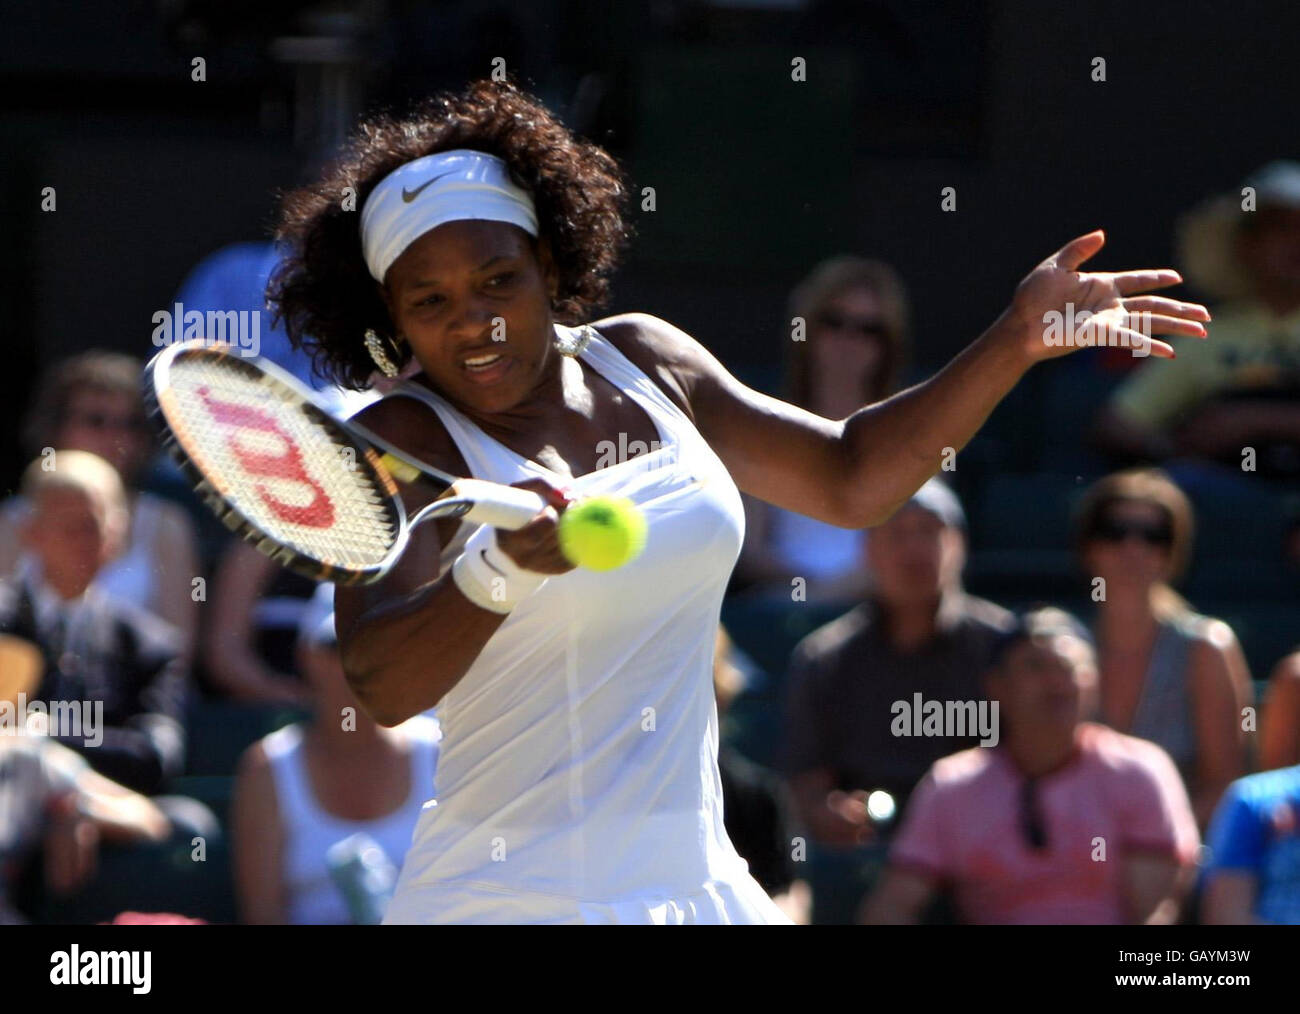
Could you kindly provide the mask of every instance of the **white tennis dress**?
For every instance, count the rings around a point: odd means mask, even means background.
[[[536,476],[585,494],[617,494],[642,505],[648,524],[647,547],[638,559],[613,572],[574,571],[554,577],[514,609],[437,709],[443,732],[436,800],[425,803],[385,923],[789,923],[748,872],[724,830],[717,755],[718,727],[711,679],[713,651],[723,593],[744,537],[740,494],[724,467],[690,422],[647,376],[608,342],[596,336],[580,358],[645,410],[659,430],[661,447],[569,481],[504,447],[430,390],[408,381],[389,394],[415,396],[436,410],[475,477],[505,484]],[[449,567],[473,526],[464,524],[443,552],[442,569]]]

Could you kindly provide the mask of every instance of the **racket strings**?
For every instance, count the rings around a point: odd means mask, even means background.
[[[220,493],[251,524],[287,548],[335,568],[364,569],[381,565],[395,544],[401,527],[397,512],[363,453],[344,433],[318,413],[309,413],[298,396],[259,372],[247,370],[223,357],[191,356],[174,360],[169,376],[174,390],[167,413],[178,442]]]

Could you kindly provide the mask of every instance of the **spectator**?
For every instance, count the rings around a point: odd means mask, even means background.
[[[434,776],[440,732],[434,719],[420,715],[392,729],[378,726],[358,706],[344,678],[334,626],[331,585],[322,587],[302,621],[298,651],[299,663],[316,699],[312,720],[287,726],[250,747],[241,759],[232,801],[232,825],[236,887],[242,922],[256,924],[339,924],[353,921],[346,898],[333,882],[326,856],[331,846],[363,831],[381,847],[395,868],[401,865],[424,803],[434,797]]]
[[[21,491],[31,508],[20,534],[33,562],[15,581],[0,582],[0,630],[36,643],[44,654],[45,673],[33,696],[43,702],[85,701],[102,708],[102,743],[65,731],[56,738],[84,755],[97,772],[141,793],[154,794],[180,769],[184,750],[183,717],[186,675],[179,634],[163,620],[130,603],[105,594],[94,580],[105,564],[116,556],[127,525],[126,497],[117,471],[108,462],[88,452],[62,449],[51,458],[38,458],[23,472]]]
[[[1097,719],[1119,731],[1158,743],[1173,759],[1183,777],[1202,827],[1207,823],[1224,788],[1246,771],[1246,743],[1241,711],[1253,700],[1253,688],[1246,660],[1232,629],[1224,622],[1198,615],[1169,585],[1184,568],[1191,552],[1194,520],[1191,505],[1180,489],[1158,470],[1135,470],[1106,476],[1088,489],[1080,505],[1075,533],[1081,562],[1099,600],[1094,625],[1101,671]]]
[[[1243,447],[1255,447],[1257,471],[1293,476],[1300,474],[1300,163],[1275,161],[1246,178],[1241,189],[1205,203],[1183,219],[1180,231],[1181,258],[1189,281],[1226,304],[1216,309],[1208,341],[1184,343],[1176,360],[1144,365],[1115,392],[1098,425],[1100,442],[1121,456],[1153,461],[1178,456],[1226,463],[1240,480]],[[1253,189],[1254,205],[1247,205],[1247,187]]]
[[[810,634],[796,647],[790,669],[784,766],[791,783],[799,817],[817,839],[826,845],[853,846],[871,837],[864,801],[869,790],[882,789],[895,797],[900,807],[932,762],[980,739],[975,732],[963,737],[898,737],[893,731],[895,701],[911,702],[915,691],[936,700],[983,700],[979,671],[970,660],[985,657],[998,636],[1010,623],[1011,615],[994,604],[965,594],[960,581],[965,559],[964,513],[954,493],[937,480],[931,480],[887,522],[875,529],[868,551],[877,581],[873,596],[844,616]]]
[[[797,878],[793,859],[794,838],[784,787],[778,779],[722,741],[718,753],[725,828],[738,853],[748,863],[751,875],[796,924],[808,924],[812,897],[807,883]],[[715,696],[720,724],[743,684],[743,675],[731,661],[731,641],[724,628],[719,625],[715,647],[713,678]]]
[[[1137,923],[1173,921],[1188,883],[1200,840],[1187,795],[1167,754],[1157,746],[1080,720],[1082,702],[1095,691],[1096,660],[1084,629],[1060,610],[1042,609],[1030,613],[995,647],[987,680],[989,696],[999,704],[1000,742],[995,748],[975,747],[936,762],[913,796],[890,852],[889,869],[863,909],[863,921],[878,923],[916,922],[943,885],[950,887],[960,920],[971,923]]]
[[[787,398],[793,404],[833,420],[844,419],[868,402],[877,402],[892,392],[906,364],[910,313],[906,291],[895,270],[882,262],[847,256],[823,261],[794,289],[790,301],[791,318],[804,322],[804,331],[788,345]],[[867,531],[840,528],[746,497],[746,537],[735,578],[736,587],[778,585],[788,594],[792,577],[803,577],[808,599],[861,598],[870,582],[862,561]]]
[[[25,440],[33,457],[53,448],[91,452],[114,465],[127,489],[127,531],[119,556],[105,563],[95,580],[98,589],[156,614],[180,631],[187,658],[192,648],[197,624],[197,608],[191,582],[200,575],[194,523],[182,508],[138,489],[138,482],[150,456],[151,442],[140,391],[142,363],[133,357],[111,352],[89,351],[58,364],[41,380],[25,425]],[[31,505],[20,495],[0,504],[0,576],[13,577],[23,565],[19,534]]]
[[[114,841],[165,841],[171,829],[166,815],[148,799],[96,774],[80,755],[41,735],[0,735],[0,925],[25,922],[9,902],[20,874],[43,845],[46,886],[56,893],[69,894],[93,877],[100,839]]]
[[[1261,772],[1300,765],[1300,650],[1290,654],[1277,663],[1271,677],[1265,705],[1263,709],[1260,740],[1259,767]]]
[[[294,664],[298,629],[316,587],[313,581],[286,569],[245,541],[230,539],[219,561],[214,580],[212,618],[204,636],[204,665],[209,678],[221,695],[251,703],[282,703],[307,706],[312,696]]]
[[[911,708],[917,693],[930,700],[978,702],[984,698],[977,667],[970,660],[983,658],[1012,617],[998,606],[966,594],[960,585],[965,556],[964,515],[955,494],[937,480],[931,480],[887,522],[874,530],[867,550],[876,580],[875,593],[854,610],[807,636],[795,650],[790,666],[783,765],[790,784],[796,812],[817,850],[813,881],[815,923],[852,922],[860,895],[868,888],[883,858],[883,844],[867,802],[873,789],[888,793],[900,808],[933,761],[981,740],[973,727],[953,736],[898,736],[894,730],[899,701]]]
[[[1229,786],[1216,813],[1207,840],[1211,854],[1205,873],[1201,921],[1212,924],[1274,923],[1300,925],[1300,765],[1246,776]]]

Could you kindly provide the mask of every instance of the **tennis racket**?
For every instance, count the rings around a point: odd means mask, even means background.
[[[479,480],[458,478],[414,458],[357,423],[338,420],[298,379],[266,360],[244,358],[229,349],[197,340],[168,346],[146,365],[144,383],[146,403],[168,449],[200,496],[229,529],[284,566],[310,578],[342,584],[366,584],[379,580],[397,563],[415,525],[433,518],[456,517],[513,531],[525,526],[546,504],[532,491]],[[429,482],[441,495],[408,520],[394,478],[406,485]]]

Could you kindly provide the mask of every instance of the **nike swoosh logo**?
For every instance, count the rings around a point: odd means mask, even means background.
[[[412,203],[420,193],[431,184],[444,177],[453,174],[450,172],[432,178],[414,189],[410,190],[403,188],[401,196],[404,203]]]

